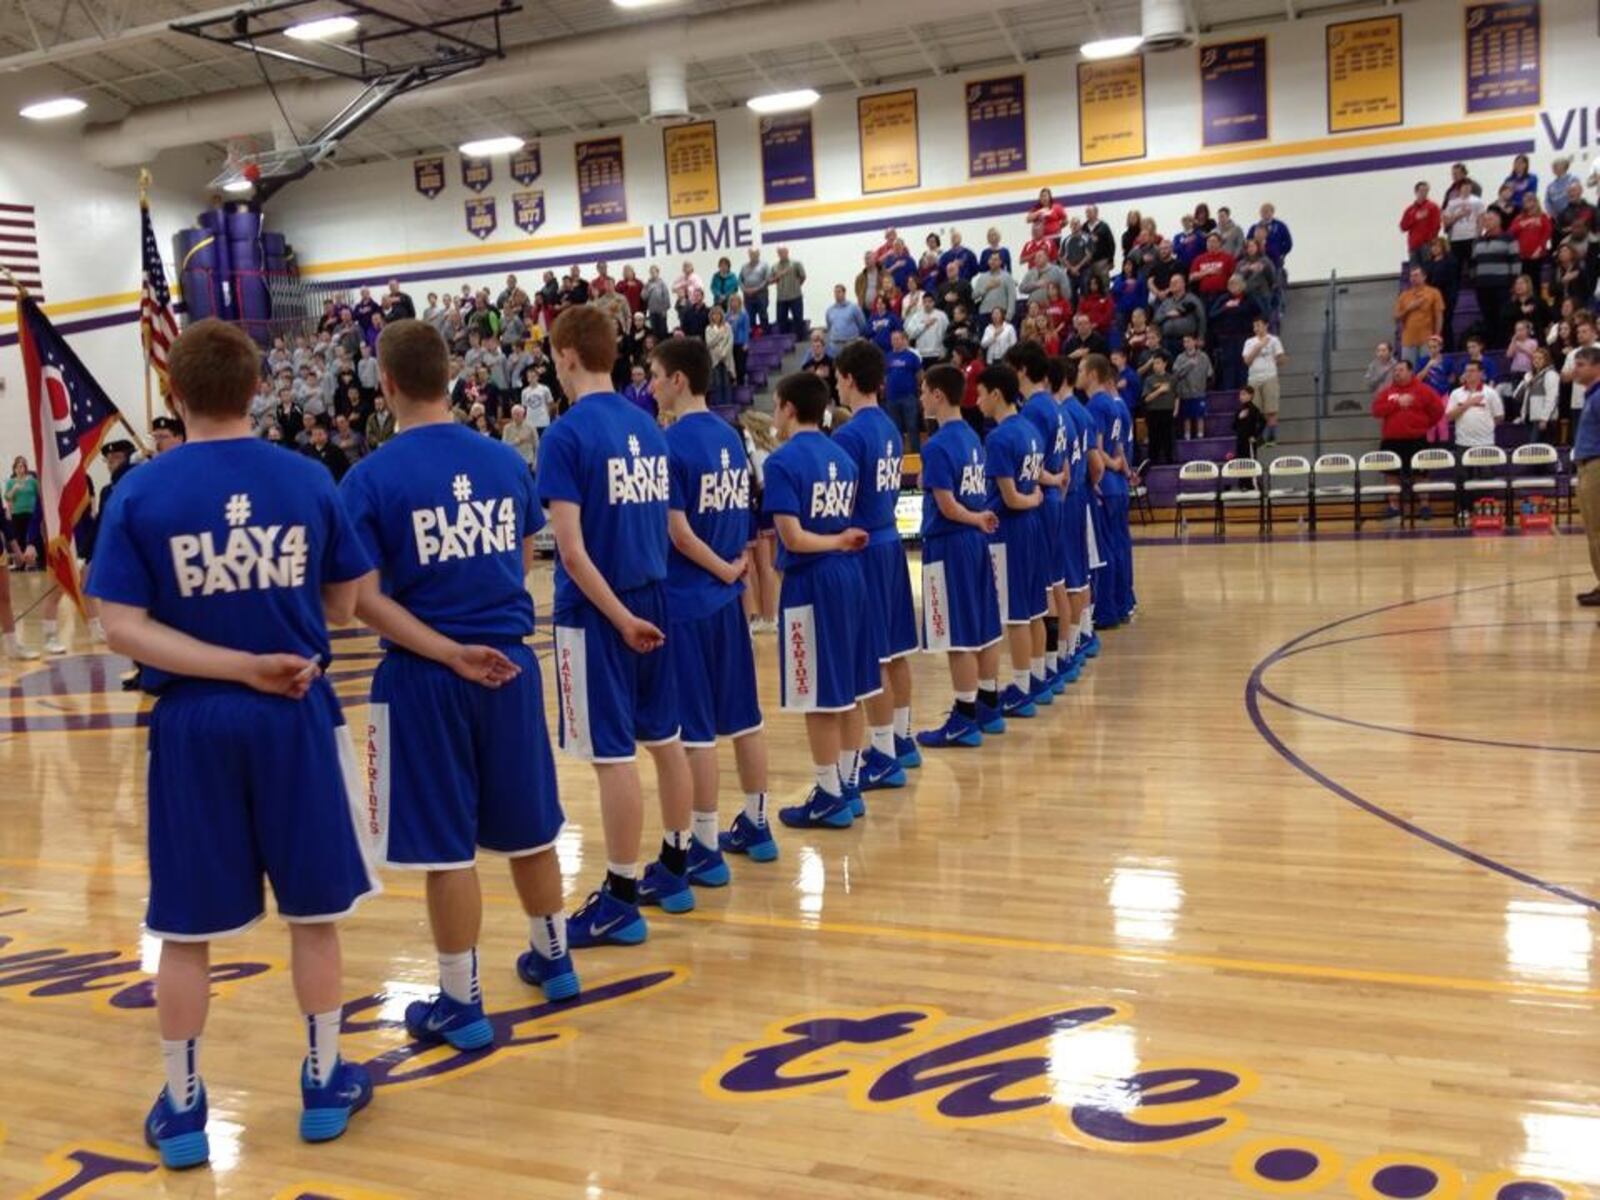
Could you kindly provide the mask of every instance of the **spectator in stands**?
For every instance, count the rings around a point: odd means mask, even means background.
[[[1142,233],[1142,217],[1139,210],[1133,209],[1126,214],[1124,230],[1120,236],[1120,244],[1122,255],[1125,260],[1130,256]]]
[[[739,276],[733,272],[730,258],[725,256],[718,259],[717,269],[710,281],[710,295],[711,303],[718,306],[725,305],[728,299],[739,292]]]
[[[553,419],[555,406],[552,389],[537,370],[529,369],[527,380],[520,393],[521,406],[527,414],[529,425],[541,436]]]
[[[1441,333],[1444,327],[1445,301],[1438,289],[1429,284],[1423,266],[1413,266],[1409,272],[1409,287],[1398,295],[1394,308],[1394,317],[1400,326],[1401,356],[1415,366],[1426,348],[1429,339]]]
[[[1259,212],[1260,219],[1249,234],[1262,248],[1266,255],[1282,273],[1287,255],[1293,250],[1293,238],[1288,226],[1276,216],[1275,207],[1270,203],[1262,203]]]
[[[1509,233],[1513,222],[1520,213],[1520,205],[1513,199],[1513,190],[1509,184],[1503,184],[1498,191],[1496,199],[1486,207],[1485,212],[1497,213],[1501,221],[1501,228]]]
[[[1453,388],[1455,381],[1451,373],[1450,359],[1446,354],[1442,337],[1435,335],[1428,340],[1423,354],[1416,365],[1416,376],[1442,397]]]
[[[1073,319],[1071,335],[1061,344],[1061,356],[1073,361],[1080,361],[1091,354],[1107,354],[1107,345],[1105,337],[1095,329],[1087,313],[1080,309]]]
[[[854,278],[853,289],[856,302],[863,312],[869,310],[879,291],[880,271],[877,255],[870,250],[863,254],[863,265]]]
[[[1369,394],[1376,394],[1379,389],[1388,387],[1392,380],[1396,361],[1392,344],[1387,341],[1379,341],[1376,346],[1374,356],[1367,366],[1364,376],[1364,385]]]
[[[1192,335],[1203,341],[1206,335],[1206,315],[1204,306],[1198,298],[1188,292],[1186,279],[1181,274],[1174,275],[1165,297],[1156,305],[1154,322],[1170,357],[1181,351],[1184,337]]]
[[[1221,248],[1227,253],[1234,256],[1236,260],[1243,258],[1245,245],[1248,239],[1245,229],[1233,221],[1230,208],[1219,206],[1215,228],[1207,233],[1215,232],[1221,239]]]
[[[1056,284],[1052,283],[1047,288],[1044,309],[1044,318],[1051,330],[1059,337],[1064,336],[1072,315],[1072,305]]]
[[[735,295],[730,300],[725,316],[733,336],[734,386],[743,386],[746,379],[748,348],[752,333],[752,328],[749,316],[745,309],[742,295]],[[641,355],[641,361],[647,361]]]
[[[850,302],[847,298],[847,291],[843,285],[836,285],[834,289],[834,303],[824,312],[824,328],[826,332],[826,349],[831,369],[831,360],[845,344],[856,338],[868,336],[868,326],[866,316],[859,304]]]
[[[818,375],[829,383],[830,393],[835,392],[835,378],[833,372],[833,360],[827,339],[822,329],[813,329],[810,334],[808,349],[797,369]],[[857,334],[853,334],[844,341],[853,340]]]
[[[1518,322],[1527,322],[1532,329],[1542,330],[1548,326],[1550,315],[1549,309],[1538,292],[1533,279],[1524,273],[1514,279],[1510,295],[1501,315],[1501,329],[1512,330]]]
[[[1023,304],[1038,303],[1042,309],[1048,302],[1049,287],[1053,286],[1063,293],[1071,289],[1069,274],[1043,250],[1039,250],[1034,255],[1018,287],[1020,298]]]
[[[1485,212],[1482,223],[1482,233],[1473,246],[1471,262],[1471,279],[1482,317],[1484,332],[1490,344],[1502,347],[1506,342],[1505,308],[1520,267],[1517,245],[1502,228],[1498,212]]]
[[[1117,391],[1130,413],[1145,415],[1143,392],[1143,377],[1130,365],[1126,350],[1120,347],[1110,350],[1109,358],[1115,375]]]
[[[1262,314],[1260,308],[1246,293],[1243,278],[1235,273],[1228,279],[1226,292],[1210,307],[1207,325],[1212,341],[1213,356],[1219,390],[1233,392],[1245,382],[1244,345],[1253,332],[1255,319]]]
[[[1186,274],[1174,253],[1171,242],[1163,239],[1155,243],[1155,256],[1145,269],[1145,276],[1150,294],[1150,301],[1153,307],[1169,292],[1172,279]]]
[[[1440,333],[1447,343],[1454,343],[1453,317],[1460,287],[1461,278],[1459,265],[1446,238],[1440,237],[1429,245],[1422,267],[1428,284],[1438,290],[1444,302],[1444,311]]]
[[[911,348],[903,329],[897,329],[891,336],[891,347],[885,358],[884,395],[883,409],[903,435],[905,451],[913,453],[920,451],[921,421],[918,399],[923,362],[919,354]]]
[[[340,412],[333,419],[333,426],[329,442],[342,452],[349,463],[353,464],[366,454],[365,440],[361,433],[352,428],[351,417]]]
[[[971,311],[968,307],[958,304],[950,316],[950,321],[945,340],[947,351],[952,351],[956,345],[965,342],[977,347],[983,328],[974,322]]]
[[[740,269],[739,282],[743,297],[745,309],[749,316],[752,330],[764,333],[769,329],[768,310],[768,294],[771,284],[769,267],[762,259],[760,249],[752,245],[748,251],[746,264]],[[899,249],[903,255],[904,243],[899,243]]]
[[[1171,238],[1174,255],[1186,273],[1190,273],[1193,261],[1206,249],[1206,235],[1198,230],[1193,215],[1185,214],[1180,218],[1181,230]]]
[[[1122,272],[1111,282],[1110,296],[1117,314],[1118,327],[1126,327],[1134,311],[1145,308],[1148,303],[1148,289],[1139,274],[1136,262],[1130,258],[1124,260]]]
[[[1234,458],[1239,459],[1256,459],[1260,442],[1266,427],[1264,416],[1257,404],[1254,389],[1247,384],[1239,390],[1239,403],[1234,415],[1233,426],[1235,438]],[[1239,488],[1247,491],[1251,485],[1248,481],[1240,480]]]
[[[500,439],[519,454],[531,472],[535,469],[539,432],[528,419],[527,409],[522,404],[514,404],[511,409],[509,417],[500,430]]]
[[[978,270],[977,256],[963,244],[962,236],[959,230],[953,228],[949,231],[950,245],[938,256],[937,269],[937,278],[942,281],[950,278],[949,267],[953,262],[957,267],[957,278],[970,279]],[[994,235],[998,243],[998,231],[991,231]]]
[[[695,288],[688,293],[687,301],[678,307],[679,330],[686,337],[703,338],[708,324],[710,312],[701,289]]]
[[[1466,271],[1471,260],[1473,247],[1481,232],[1481,222],[1485,209],[1480,187],[1467,175],[1465,164],[1457,163],[1452,168],[1452,182],[1446,192],[1442,208],[1442,222],[1446,229],[1452,252],[1462,270]]]
[[[344,452],[331,443],[328,427],[319,420],[311,425],[309,433],[309,441],[304,451],[308,456],[321,462],[331,473],[335,482],[341,481],[351,465]]]
[[[1045,234],[1043,222],[1033,222],[1031,237],[1024,243],[1019,256],[1019,262],[1025,267],[1033,263],[1039,253],[1044,253],[1050,262],[1054,262],[1059,256],[1059,238]]]
[[[630,316],[640,314],[644,311],[642,302],[643,284],[639,279],[635,270],[631,264],[623,267],[621,278],[615,286],[616,292],[622,296],[628,307]]]
[[[648,277],[642,290],[642,301],[650,330],[660,339],[667,335],[667,315],[672,307],[672,293],[666,281],[661,278],[659,267],[652,265],[648,268]]]
[[[776,251],[777,260],[773,267],[771,278],[774,288],[777,307],[777,323],[779,331],[797,339],[805,331],[804,300],[805,267],[800,261],[792,259],[787,246],[779,246]]]
[[[1532,323],[1527,320],[1516,320],[1507,346],[1505,358],[1505,381],[1501,384],[1502,394],[1514,387],[1515,381],[1528,374],[1531,369],[1533,351],[1541,346],[1534,333]]]
[[[1109,283],[1116,255],[1117,243],[1112,229],[1100,216],[1098,206],[1092,204],[1085,207],[1083,221],[1083,231],[1090,241],[1092,269],[1099,276],[1103,284]]]
[[[284,444],[293,445],[300,441],[305,428],[305,420],[303,410],[294,403],[292,393],[288,391],[280,391],[278,404],[271,414],[270,421],[278,428]]]
[[[1596,227],[1596,209],[1584,198],[1582,184],[1575,179],[1567,187],[1567,201],[1559,214],[1554,217],[1557,236],[1563,239],[1579,235],[1580,227],[1585,236],[1594,232]]]
[[[710,309],[708,323],[703,335],[711,362],[712,376],[708,400],[712,406],[729,406],[732,402],[732,389],[737,373],[734,351],[734,335],[721,306]],[[636,364],[633,369],[638,374],[635,380],[636,385],[643,380],[645,368]],[[656,405],[653,395],[650,401],[651,406]]]
[[[1243,350],[1247,382],[1252,387],[1265,419],[1265,439],[1268,444],[1276,442],[1280,402],[1280,370],[1287,357],[1283,344],[1279,338],[1272,333],[1265,317],[1258,315],[1255,319],[1253,335],[1246,343]]]
[[[1215,371],[1198,336],[1191,334],[1183,337],[1181,351],[1171,362],[1171,380],[1177,397],[1184,438],[1205,437],[1205,398]]]
[[[1536,282],[1542,279],[1544,266],[1554,234],[1554,223],[1542,209],[1536,191],[1528,191],[1523,195],[1518,212],[1508,227],[1518,245],[1522,273],[1529,276]]]
[[[682,263],[680,275],[672,281],[671,288],[675,307],[681,307],[688,303],[692,293],[698,292],[704,295],[705,289],[704,281],[695,271],[692,261],[686,260]]]
[[[1391,382],[1375,394],[1372,413],[1381,423],[1381,449],[1395,452],[1400,457],[1402,478],[1410,479],[1412,455],[1427,447],[1428,434],[1442,417],[1444,410],[1443,400],[1431,387],[1414,377],[1411,365],[1403,359],[1396,363]],[[1391,506],[1386,516],[1398,516],[1398,508]]]
[[[952,317],[957,307],[964,307],[970,310],[972,306],[972,291],[971,284],[961,276],[959,263],[946,263],[945,276],[937,293],[939,305],[948,317]]]
[[[1091,323],[1103,338],[1109,338],[1114,323],[1115,311],[1112,301],[1106,294],[1103,281],[1098,274],[1092,274],[1088,277],[1083,291],[1077,299],[1077,311],[1089,317]]]
[[[1153,465],[1168,465],[1176,461],[1174,440],[1175,420],[1182,409],[1177,382],[1168,372],[1168,360],[1164,352],[1159,352],[1150,359],[1148,374],[1143,378],[1136,404],[1130,405],[1130,412],[1142,410],[1146,424],[1150,460]],[[1203,394],[1201,402],[1202,412],[1200,422],[1203,427]]]
[[[1282,276],[1277,266],[1264,252],[1260,244],[1254,239],[1247,239],[1244,243],[1242,254],[1238,257],[1236,270],[1245,282],[1246,292],[1269,319],[1276,316],[1282,288]]]
[[[920,281],[936,281],[942,277],[939,261],[942,253],[942,242],[937,232],[930,231],[925,240],[925,248],[917,263],[915,280]]]
[[[1561,156],[1554,159],[1551,164],[1552,178],[1546,187],[1544,195],[1544,207],[1554,220],[1559,221],[1571,195],[1570,186],[1578,183],[1581,196],[1581,182],[1570,170],[1572,161],[1569,156]]]
[[[911,345],[925,365],[931,365],[942,360],[944,356],[944,341],[950,325],[948,316],[938,307],[932,294],[924,291],[918,308],[905,317],[903,329]]]
[[[1070,221],[1068,234],[1062,239],[1059,261],[1060,269],[1065,273],[1066,285],[1062,290],[1064,299],[1072,301],[1082,294],[1088,279],[1095,274],[1093,238],[1085,231],[1082,220],[1075,217]]]
[[[371,294],[370,288],[362,287],[359,293],[359,298],[351,311],[356,323],[363,332],[370,328],[372,318],[380,312],[381,307]]]
[[[973,270],[974,276],[988,263],[990,255],[999,254],[1004,271],[1011,272],[1012,260],[1009,250],[1003,246],[1000,232],[997,228],[991,227],[986,231],[986,247],[977,255]],[[967,276],[968,280],[973,276]]]
[[[1414,200],[1403,212],[1400,222],[1400,229],[1406,233],[1409,260],[1414,264],[1423,260],[1427,245],[1439,236],[1441,228],[1441,211],[1439,205],[1429,198],[1430,186],[1426,181],[1419,181],[1414,185]]]
[[[1586,303],[1593,291],[1587,259],[1580,256],[1571,244],[1563,243],[1556,249],[1551,286],[1551,296],[1558,304],[1569,301],[1579,304]]]
[[[402,319],[413,319],[417,316],[414,301],[410,295],[401,291],[399,279],[389,279],[387,290],[381,306],[381,312],[385,322],[391,322]]]
[[[1511,187],[1513,203],[1520,210],[1524,196],[1531,195],[1537,199],[1539,192],[1539,183],[1537,175],[1531,173],[1528,155],[1519,154],[1514,158],[1510,174],[1505,179],[1503,185]]]
[[[1067,215],[1065,207],[1055,200],[1049,188],[1042,188],[1036,203],[1027,214],[1026,219],[1030,224],[1040,224],[1045,235],[1054,238],[1059,236],[1066,223]]]
[[[1561,385],[1560,373],[1554,368],[1550,349],[1540,345],[1532,351],[1529,372],[1517,383],[1513,396],[1513,404],[1519,421],[1529,426],[1532,440],[1549,443],[1555,436]]]
[[[1015,345],[1017,340],[1016,331],[1008,321],[1006,312],[997,307],[990,310],[988,325],[984,329],[981,343],[987,360],[991,365],[1003,361],[1005,353]]]
[[[1445,419],[1454,424],[1454,439],[1456,447],[1463,450],[1479,446],[1495,445],[1495,427],[1504,420],[1504,410],[1499,392],[1485,385],[1480,365],[1469,362],[1463,369],[1462,384],[1451,393],[1445,412]]]
[[[916,262],[910,254],[903,239],[897,238],[889,256],[880,261],[880,291],[884,290],[882,276],[887,275],[896,289],[903,292],[916,272]]]
[[[1229,281],[1235,275],[1237,263],[1235,258],[1222,249],[1220,236],[1213,233],[1206,239],[1204,250],[1196,255],[1188,271],[1189,285],[1205,305],[1209,306],[1216,302],[1227,290]]]
[[[991,254],[985,271],[974,277],[971,286],[975,315],[987,324],[991,313],[1000,312],[1008,321],[1017,305],[1017,290],[1015,281],[1009,272],[1005,270],[998,254]]]
[[[887,298],[881,295],[874,300],[867,318],[868,336],[886,355],[890,349],[892,332],[903,329],[903,322],[898,314],[890,310]]]

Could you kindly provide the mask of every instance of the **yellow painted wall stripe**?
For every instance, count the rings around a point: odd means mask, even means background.
[[[466,259],[501,256],[512,253],[604,244],[644,238],[644,227],[635,225],[609,229],[603,232],[586,232],[530,238],[507,242],[490,242],[431,250],[391,254],[302,265],[300,269],[303,277],[351,272],[379,267],[401,266],[459,258]]]

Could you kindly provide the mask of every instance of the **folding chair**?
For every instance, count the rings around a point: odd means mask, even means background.
[[[1142,481],[1133,489],[1132,496],[1133,505],[1139,516],[1139,523],[1144,526],[1153,522],[1153,510],[1149,496],[1149,487]]]
[[[1311,502],[1311,465],[1307,459],[1298,455],[1284,455],[1272,461],[1267,468],[1268,485],[1265,497],[1265,525],[1269,533],[1275,521],[1275,507],[1302,506],[1304,516],[1309,516]]]
[[[1421,507],[1430,507],[1426,502],[1427,498],[1434,496],[1448,497],[1452,504],[1452,515],[1459,510],[1459,484],[1456,477],[1457,461],[1455,454],[1447,449],[1435,447],[1416,452],[1411,459],[1412,480],[1410,487],[1409,523],[1414,529]]]
[[[1261,482],[1264,473],[1261,463],[1253,458],[1236,458],[1225,463],[1220,471],[1222,486],[1219,494],[1220,528],[1225,536],[1229,509],[1249,505],[1256,507],[1256,520],[1258,532],[1262,525],[1262,509],[1263,497]],[[1246,483],[1245,488],[1235,490],[1232,485]]]
[[[1466,448],[1461,457],[1462,509],[1469,509],[1474,496],[1499,495],[1509,499],[1509,480],[1506,472],[1508,461],[1505,451],[1497,446],[1482,446]]]
[[[1355,527],[1358,532],[1365,518],[1364,507],[1369,499],[1383,499],[1387,508],[1393,508],[1397,513],[1403,509],[1404,483],[1394,481],[1391,477],[1399,475],[1403,468],[1403,463],[1397,452],[1380,450],[1363,454],[1357,463],[1355,508]],[[1369,483],[1364,480],[1366,475],[1382,473],[1383,483]]]
[[[1312,481],[1310,511],[1310,527],[1314,531],[1317,526],[1320,504],[1356,503],[1356,490],[1357,463],[1352,455],[1340,453],[1330,453],[1318,457],[1312,465]]]
[[[1179,534],[1181,525],[1187,520],[1186,511],[1200,505],[1211,507],[1214,532],[1220,532],[1221,512],[1219,479],[1220,473],[1216,463],[1204,461],[1192,461],[1181,466],[1178,476],[1178,490],[1174,499],[1174,537]]]
[[[1545,443],[1528,443],[1515,449],[1511,455],[1508,485],[1508,512],[1515,516],[1518,494],[1546,494],[1559,506],[1559,454],[1553,446]],[[1531,474],[1519,474],[1528,470]]]

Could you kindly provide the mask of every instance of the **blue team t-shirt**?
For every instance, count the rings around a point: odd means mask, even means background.
[[[1029,421],[1013,415],[1001,421],[988,434],[985,443],[985,459],[988,507],[999,515],[1002,523],[1032,516],[1033,510],[1018,510],[1009,508],[1001,496],[997,480],[1011,477],[1018,492],[1026,496],[1036,490],[1044,456],[1042,443],[1036,427]]]
[[[1109,456],[1114,456],[1120,451],[1126,454],[1131,422],[1126,407],[1114,393],[1098,393],[1089,400],[1088,411],[1093,423],[1089,445],[1100,449]],[[1127,477],[1108,469],[1101,476],[1099,487],[1102,495],[1128,495]]]
[[[406,429],[384,445],[382,454],[368,455],[354,465],[340,485],[340,494],[364,548],[380,569],[383,591],[424,623],[459,641],[515,643],[534,633],[535,616],[523,569],[523,542],[545,523],[527,466],[513,449],[452,421]]]
[[[101,600],[146,609],[155,620],[209,644],[252,653],[292,653],[329,663],[331,650],[321,596],[322,585],[355,580],[372,569],[335,490],[331,475],[320,462],[292,454],[253,437],[186,444],[163,454],[121,479],[100,525],[88,591]],[[181,677],[144,666],[141,683],[155,692]]]
[[[547,429],[540,440],[536,481],[538,497],[547,507],[556,500],[580,505],[581,527],[587,553],[614,591],[621,594],[665,579],[667,573],[669,478],[667,446],[661,430],[646,414],[615,392],[587,394]],[[553,610],[558,614],[589,604],[568,573],[557,552]]]
[[[887,352],[885,360],[885,395],[890,400],[916,397],[918,390],[918,374],[922,367],[921,356],[909,347],[904,350]]]
[[[922,483],[924,490],[921,533],[925,539],[961,532],[979,532],[975,528],[952,521],[940,511],[934,493],[935,489],[951,491],[956,502],[972,512],[981,512],[987,507],[987,487],[983,449],[977,434],[965,420],[955,420],[942,425],[922,446]]]
[[[1060,474],[1068,456],[1069,446],[1066,427],[1058,405],[1049,391],[1041,390],[1031,395],[1021,410],[1021,415],[1032,423],[1039,434],[1044,453],[1043,469],[1050,474]],[[1062,498],[1061,489],[1052,487],[1046,490],[1046,503],[1059,502]]]
[[[858,477],[854,461],[839,445],[818,431],[800,431],[770,456],[764,466],[763,508],[768,514],[796,516],[804,530],[823,534],[837,534],[855,525]],[[779,536],[777,551],[777,568],[786,572],[803,569],[842,550],[816,554],[791,552]]]
[[[750,539],[751,466],[741,437],[722,417],[709,412],[691,412],[666,429],[670,480],[670,508],[683,512],[693,532],[725,561],[732,561],[744,550]],[[673,619],[693,620],[715,612],[742,594],[744,582],[723,583],[673,548],[669,552],[668,591]]]
[[[858,481],[854,524],[868,532],[870,545],[899,541],[895,516],[902,480],[903,441],[899,430],[881,408],[872,406],[859,409],[834,433],[833,442],[853,460]]]
[[[1088,451],[1090,443],[1092,421],[1086,409],[1073,393],[1069,393],[1067,399],[1060,403],[1059,407],[1068,436],[1068,463],[1070,474],[1067,490],[1069,494],[1086,492],[1088,487]]]

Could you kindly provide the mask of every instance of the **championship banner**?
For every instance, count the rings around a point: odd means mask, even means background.
[[[668,218],[677,219],[715,214],[721,209],[717,132],[715,121],[666,126],[662,131],[667,189]]]
[[[1143,55],[1133,55],[1128,58],[1078,63],[1079,140],[1081,165],[1090,165],[1144,158],[1146,153],[1145,109]]]
[[[967,83],[965,91],[969,179],[1027,171],[1028,161],[1025,76],[1019,75]]]
[[[759,130],[764,196],[767,205],[815,199],[816,181],[812,116],[809,111],[760,117]]]
[[[1501,110],[1539,107],[1542,96],[1541,16],[1538,0],[1515,0],[1511,2],[1468,5],[1465,10],[1465,108],[1468,115]]]
[[[627,219],[623,143],[619,136],[575,143],[575,151],[580,223],[584,227],[624,223]]]
[[[1397,126],[1403,124],[1402,18],[1397,15],[1328,25],[1326,32],[1326,57],[1328,116],[1327,126],[1330,133]]]
[[[512,179],[525,187],[536,181],[542,173],[542,157],[540,145],[535,143],[525,146],[512,154],[509,169]]]
[[[512,194],[514,222],[519,228],[530,235],[536,232],[545,222],[545,208],[544,193],[541,189],[532,191],[516,192]]]
[[[444,157],[427,157],[413,160],[414,185],[419,193],[430,199],[435,198],[445,189]]]
[[[465,202],[466,230],[481,240],[488,238],[496,231],[497,225],[496,203],[494,197],[468,198]]]
[[[1199,52],[1201,90],[1202,144],[1208,147],[1267,140],[1269,136],[1269,102],[1267,41],[1264,37],[1204,46]]]
[[[920,187],[920,158],[918,128],[918,101],[916,89],[858,98],[858,119],[861,187],[864,195]]]
[[[478,158],[463,156],[461,160],[461,172],[463,185],[475,192],[483,192],[491,185],[493,176],[491,159],[484,157]]]

